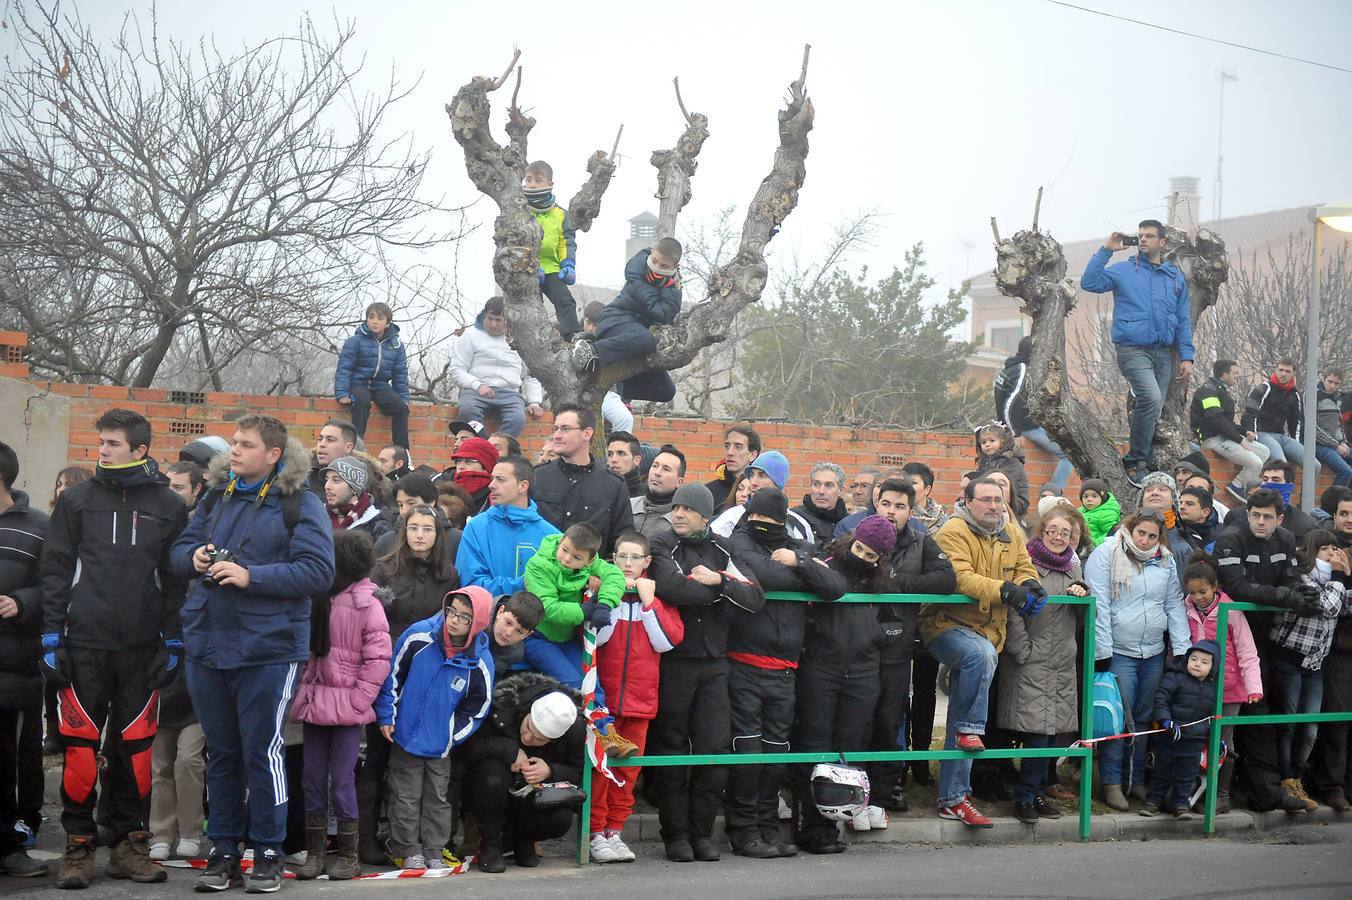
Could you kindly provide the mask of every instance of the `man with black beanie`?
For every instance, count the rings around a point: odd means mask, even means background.
[[[765,605],[763,589],[734,565],[728,543],[708,529],[714,510],[713,496],[703,484],[682,484],[673,494],[672,533],[653,542],[649,572],[656,584],[657,595],[680,610],[686,635],[681,644],[661,657],[658,715],[650,727],[647,755],[717,754],[730,752],[727,640],[731,606],[755,613]],[[723,766],[703,766],[692,769],[685,767],[660,767],[645,775],[649,799],[658,806],[661,831],[667,857],[676,862],[719,860],[711,838],[727,775]]]
[[[769,600],[758,614],[738,608],[732,611],[727,647],[733,753],[788,753],[796,703],[796,672],[805,637],[809,604],[799,601]],[[809,593],[827,601],[836,600],[847,587],[840,574],[816,562],[821,557],[814,544],[789,536],[786,527],[788,510],[785,495],[775,488],[762,488],[749,499],[744,518],[730,539],[735,564],[753,577],[765,591]],[[754,859],[793,855],[794,850],[781,840],[778,816],[778,792],[786,767],[778,765],[732,767],[725,802],[725,827],[735,853]]]

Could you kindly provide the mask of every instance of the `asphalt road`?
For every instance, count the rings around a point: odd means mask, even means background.
[[[661,857],[661,845],[650,843],[635,847],[641,856],[635,864],[577,867],[561,855],[567,848],[555,843],[543,867],[491,876],[474,872],[449,878],[335,883],[288,881],[282,892],[288,897],[445,897],[448,891],[475,897],[576,898],[590,894],[634,898],[659,890],[668,896],[711,897],[722,895],[739,900],[803,898],[927,898],[1001,897],[1106,900],[1229,897],[1347,898],[1352,895],[1352,824],[1290,828],[1266,840],[1242,841],[1189,839],[1151,842],[934,848],[896,845],[860,845],[839,856],[756,861],[727,856],[717,864],[671,864]],[[102,877],[106,851],[101,851],[88,897],[145,898],[186,895],[195,873],[174,869],[166,885],[132,885]],[[0,892],[27,897],[56,897],[52,879],[16,879],[0,876]]]

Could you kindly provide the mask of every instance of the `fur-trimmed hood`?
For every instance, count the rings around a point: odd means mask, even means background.
[[[503,679],[493,687],[493,706],[495,711],[499,709],[519,709],[546,693],[557,691],[568,694],[581,710],[583,703],[582,695],[553,678],[542,673],[527,671]]]
[[[273,482],[272,492],[282,496],[305,490],[311,467],[311,453],[296,437],[288,436],[287,444],[282,459],[281,470]],[[216,456],[209,465],[206,476],[208,490],[225,485],[229,481],[230,465],[228,453]]]

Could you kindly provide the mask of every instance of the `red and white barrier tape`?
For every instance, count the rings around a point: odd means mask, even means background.
[[[1100,743],[1161,733],[1166,733],[1170,729],[1159,728],[1147,730],[1116,734],[1098,738],[1076,740],[1071,746],[1074,747],[1078,746],[1093,747]],[[1184,728],[1211,721],[1215,716],[1208,716],[1201,719],[1186,723],[1178,723],[1178,727]]]
[[[390,871],[369,873],[356,876],[353,880],[385,880],[415,878],[439,878],[462,874],[468,872],[474,860],[474,856],[468,856],[452,867],[436,869],[398,869]],[[198,869],[206,869],[207,859],[192,859],[190,860],[169,860],[161,863],[164,867]],[[241,859],[241,870],[246,872],[254,865],[250,858]],[[284,871],[284,878],[295,878],[294,872]],[[327,875],[321,875],[315,880],[329,880]]]

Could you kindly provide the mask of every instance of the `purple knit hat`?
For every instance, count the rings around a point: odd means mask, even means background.
[[[854,538],[876,552],[881,556],[887,556],[893,552],[896,542],[896,527],[890,520],[876,514],[868,516],[859,522],[854,533]]]

